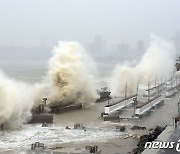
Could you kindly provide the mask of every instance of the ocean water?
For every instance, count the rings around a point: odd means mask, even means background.
[[[22,81],[30,84],[34,84],[39,82],[43,80],[43,78],[46,74],[48,71],[48,61],[0,61],[0,70],[4,72],[7,76],[13,79]],[[96,63],[96,72],[94,75],[94,84],[96,89],[101,88],[109,86],[110,79],[113,74],[113,69],[115,66],[115,64],[100,63]]]
[[[0,61],[0,70],[1,70],[9,77],[18,80],[26,82],[32,84],[39,82],[40,82],[45,75],[47,71],[48,63],[44,61]]]
[[[31,144],[37,141],[42,142],[49,146],[58,145],[58,144],[74,142],[78,143],[91,142],[106,142],[108,139],[120,137],[124,134],[113,130],[115,127],[111,126],[107,123],[105,123],[99,119],[100,113],[104,110],[103,106],[107,103],[105,103],[94,106],[90,108],[79,111],[73,111],[69,113],[65,113],[60,115],[54,115],[54,124],[49,127],[45,128],[41,127],[41,124],[31,125],[26,124],[21,127],[11,130],[6,130],[0,133],[0,153],[6,154],[9,153],[23,153],[30,148]],[[33,85],[34,84],[40,82],[46,74],[48,70],[48,62],[42,61],[0,61],[0,69],[9,77],[13,79],[22,81]],[[100,88],[108,85],[109,79],[111,74],[109,70],[112,70],[111,65],[103,64],[102,63],[98,65],[98,74],[94,77],[94,81],[96,88]],[[89,128],[86,132],[82,131],[68,130],[65,129],[66,126],[73,128],[74,123],[81,123],[85,126]]]
[[[5,154],[10,154],[25,153],[26,150],[30,149],[31,144],[37,141],[43,142],[49,146],[54,146],[64,144],[68,147],[70,147],[73,145],[77,145],[80,147],[85,144],[89,145],[91,143],[101,145],[104,149],[112,151],[114,150],[114,153],[118,153],[118,145],[120,148],[123,144],[123,150],[127,152],[132,151],[132,147],[129,147],[129,142],[134,141],[134,137],[129,140],[122,139],[124,134],[118,132],[114,132],[113,129],[118,125],[125,125],[129,126],[136,125],[146,126],[147,128],[151,128],[157,125],[163,126],[166,125],[172,125],[173,121],[172,118],[177,115],[177,104],[180,98],[180,93],[178,93],[175,98],[169,99],[165,99],[165,104],[161,107],[157,109],[152,111],[150,115],[136,121],[122,121],[117,123],[105,122],[100,119],[100,113],[104,111],[104,107],[107,103],[107,101],[101,103],[97,103],[93,106],[89,108],[65,113],[58,115],[54,115],[54,124],[49,127],[45,128],[41,127],[41,124],[31,125],[24,125],[21,127],[14,130],[6,130],[0,133],[0,153]],[[32,85],[41,81],[46,74],[48,70],[48,62],[44,61],[21,61],[17,62],[11,61],[0,61],[0,69],[11,78],[23,81],[32,84]],[[110,81],[110,77],[113,72],[114,64],[107,64],[99,63],[97,69],[99,73],[94,77],[95,79],[96,89],[107,85]],[[65,127],[67,126],[73,128],[74,123],[80,123],[89,128],[86,132],[82,131],[66,130]],[[131,107],[121,112],[121,115],[124,116],[133,111]],[[129,130],[126,132],[135,136],[140,136],[141,132],[132,132]],[[104,151],[102,154],[110,154]],[[107,148],[106,146],[109,141],[110,143]],[[113,144],[117,144],[116,148]]]

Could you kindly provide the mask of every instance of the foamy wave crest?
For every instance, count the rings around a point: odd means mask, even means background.
[[[65,105],[73,103],[81,103],[85,105],[86,106],[91,103],[94,102],[97,96],[96,95],[95,89],[93,84],[93,75],[95,66],[94,63],[91,58],[87,55],[86,51],[82,48],[78,42],[59,42],[58,46],[54,47],[53,51],[53,55],[51,59],[49,61],[49,70],[46,77],[45,83],[45,87],[48,98],[48,104],[49,106],[54,105]],[[38,85],[38,87],[42,87],[44,86]]]
[[[7,77],[1,70],[0,72],[0,124],[2,123],[7,124],[4,126],[9,127],[11,127],[18,126],[24,122],[25,122],[30,118],[31,114],[30,112],[33,105],[33,88],[29,85],[19,81],[16,81]]]

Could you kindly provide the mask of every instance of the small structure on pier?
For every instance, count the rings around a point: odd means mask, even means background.
[[[83,105],[81,103],[77,104],[75,104],[71,103],[71,104],[64,106],[60,105],[56,105],[50,106],[51,111],[49,112],[52,113],[58,114],[62,113],[75,110],[82,109],[83,107]]]
[[[53,115],[46,112],[45,110],[47,99],[48,98],[43,98],[42,101],[42,103],[32,110],[32,114],[33,114],[30,121],[28,122],[31,123],[53,123]]]
[[[68,148],[62,147],[48,148],[42,143],[38,142],[34,142],[36,143],[31,144],[31,150],[29,150],[28,149],[27,154],[42,154],[40,153],[47,154],[87,154],[91,153],[96,154],[101,154],[101,150],[99,150],[97,145],[93,146],[87,146],[84,148]]]
[[[99,98],[95,101],[97,102],[100,102],[105,101],[111,99],[110,95],[111,93],[109,89],[108,91],[108,87],[104,87],[103,89],[102,87],[100,91],[98,91]]]
[[[74,129],[81,130],[85,130],[85,126],[84,128],[83,124],[80,124],[78,123],[74,125]]]

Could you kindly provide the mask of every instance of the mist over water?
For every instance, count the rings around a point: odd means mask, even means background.
[[[170,73],[174,68],[176,56],[176,51],[172,42],[168,40],[168,41],[158,37],[153,34],[151,34],[151,41],[149,46],[147,50],[140,61],[135,66],[131,66],[131,63],[130,63],[119,65],[115,68],[114,73],[112,78],[112,82],[111,86],[114,93],[119,95],[123,94],[124,96],[126,84],[127,82],[127,93],[130,94],[135,94],[137,88],[136,88],[138,83],[144,86],[147,86],[150,81],[150,84],[154,83],[155,77],[160,84],[162,77],[165,81],[165,78],[168,78]]]

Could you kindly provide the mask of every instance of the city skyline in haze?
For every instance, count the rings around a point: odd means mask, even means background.
[[[47,45],[48,46],[53,46],[58,40],[63,41],[78,41],[84,44],[87,44],[92,41],[95,35],[100,35],[111,44],[118,43],[123,41],[132,44],[136,44],[137,40],[141,40],[148,41],[150,33],[154,33],[165,38],[169,38],[173,36],[175,32],[179,31],[180,23],[178,14],[180,14],[179,5],[180,7],[180,1],[176,0],[171,1],[169,0],[149,0],[145,1],[141,0],[85,0],[23,0],[0,0],[0,45],[35,46]]]

